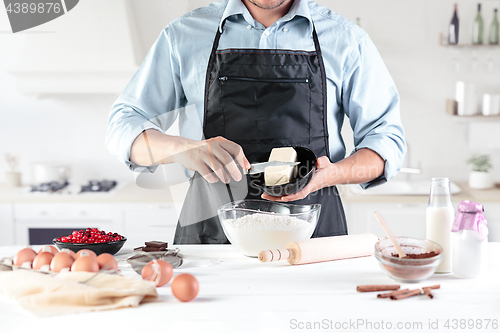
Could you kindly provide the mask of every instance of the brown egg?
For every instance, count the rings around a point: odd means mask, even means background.
[[[195,277],[189,274],[181,274],[176,277],[173,281],[171,285],[172,292],[174,296],[178,299],[183,302],[187,302],[193,300],[197,296],[199,289],[199,284]]]
[[[51,245],[47,245],[49,246],[45,246],[41,248],[38,252],[39,255],[42,252],[47,250],[47,248],[49,248],[51,253],[54,255],[55,255],[59,252],[57,248]]]
[[[81,256],[75,260],[71,267],[71,271],[76,272],[76,271],[97,272],[99,271],[99,266],[97,262],[94,257],[88,256]]]
[[[18,252],[14,258],[14,260],[13,264],[17,266],[21,266],[24,262],[29,262],[33,263],[34,260],[37,255],[35,251],[30,248],[24,248]]]
[[[101,269],[108,270],[116,270],[118,269],[118,265],[116,260],[111,254],[107,253],[104,253],[97,256],[96,260],[99,265],[100,270]]]
[[[69,253],[73,259],[76,259],[76,255],[75,252],[69,249],[65,248],[64,248],[59,252],[62,252]]]
[[[37,255],[34,260],[33,265],[33,269],[37,269],[37,270],[42,268],[42,266],[46,265],[50,265],[52,258],[53,260],[54,255],[50,252],[42,252],[38,254]]]
[[[74,260],[70,253],[62,252],[58,252],[53,258],[51,262],[50,267],[51,271],[58,272],[65,268],[71,268],[72,264],[73,264]]]
[[[89,256],[93,257],[95,260],[97,256],[95,252],[91,250],[87,249],[83,249],[76,252],[75,257],[75,259],[79,258],[83,252],[84,254],[85,252],[89,254]]]
[[[162,260],[153,260],[146,264],[143,268],[141,272],[142,278],[146,280],[155,282],[156,286],[160,287],[166,284],[171,280],[173,273],[173,269],[171,265],[167,262]]]

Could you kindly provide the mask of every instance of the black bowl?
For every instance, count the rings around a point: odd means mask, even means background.
[[[300,191],[311,181],[315,171],[317,158],[314,152],[308,148],[297,146],[298,147],[293,147],[297,153],[298,161],[301,163],[297,166],[298,170],[296,178],[289,183],[275,186],[266,186],[265,184],[264,173],[252,176],[251,184],[272,196],[280,197],[286,195],[290,195]],[[267,162],[271,153],[270,151],[269,153],[265,154],[258,158],[256,162]]]
[[[69,243],[61,242],[57,241],[57,237],[53,239],[53,244],[60,250],[65,249],[65,248],[75,252],[75,253],[83,249],[87,249],[91,250],[97,254],[95,255],[99,255],[103,253],[108,253],[112,255],[116,254],[123,246],[127,239],[127,238],[122,236],[122,240],[112,242],[102,243],[89,243],[91,244],[83,243]]]

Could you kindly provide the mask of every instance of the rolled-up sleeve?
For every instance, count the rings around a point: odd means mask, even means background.
[[[359,39],[358,48],[353,51],[344,69],[344,79],[342,84],[343,94],[342,102],[344,111],[349,119],[351,127],[353,131],[355,151],[364,148],[368,148],[379,154],[385,161],[384,175],[360,186],[364,188],[381,184],[395,176],[401,167],[406,149],[403,127],[401,123],[399,105],[399,95],[395,85],[377,49],[366,34]]]
[[[179,109],[185,105],[185,96],[181,85],[179,63],[175,48],[174,39],[169,34],[168,26],[162,32],[151,49],[140,67],[112,107],[109,116],[106,143],[108,150],[117,158],[125,163],[132,171],[140,167],[130,161],[130,149],[137,136],[142,132],[148,129],[153,129],[164,132],[169,128],[176,119]],[[149,167],[152,172],[156,167]]]

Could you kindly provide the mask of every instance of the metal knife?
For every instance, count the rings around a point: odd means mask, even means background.
[[[300,164],[300,162],[290,162],[272,161],[268,161],[270,162],[255,163],[251,164],[251,168],[247,170],[243,170],[245,174],[250,174],[250,175],[264,172],[266,167],[279,166],[284,166],[282,165],[291,166],[295,166]]]

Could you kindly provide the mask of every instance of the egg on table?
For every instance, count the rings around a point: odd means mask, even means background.
[[[74,261],[74,260],[70,253],[62,252],[58,252],[53,258],[50,264],[50,270],[54,272],[59,272],[63,269],[67,268],[70,269]]]
[[[79,271],[94,272],[98,272],[99,270],[99,265],[94,257],[91,256],[86,254],[82,254],[81,256],[74,261],[71,267],[71,271],[75,272]]]
[[[95,252],[89,249],[83,249],[76,252],[75,257],[75,259],[79,258],[82,254],[83,253],[89,253],[87,254],[95,259],[96,259],[97,256]]]
[[[175,277],[171,285],[172,292],[175,297],[179,300],[183,302],[188,302],[192,300],[197,296],[199,289],[199,284],[196,278],[189,274],[185,273],[179,275]]]
[[[55,254],[59,253],[59,250],[55,247],[51,245],[47,245],[49,246],[45,246],[41,248],[38,252],[38,254],[39,254],[44,251],[48,248],[53,255],[57,255]]]
[[[35,258],[33,262],[33,269],[40,270],[43,266],[47,265],[51,265],[50,264],[54,256],[50,251],[50,249],[46,250],[44,249],[43,251],[38,254]]]
[[[34,260],[37,255],[37,254],[33,249],[29,248],[25,248],[17,252],[16,256],[14,257],[13,264],[16,266],[21,266],[24,262],[29,262],[33,263]]]
[[[118,268],[117,260],[110,254],[108,253],[103,253],[98,256],[97,256],[96,260],[98,264],[100,269],[109,270],[117,270]]]
[[[69,254],[73,257],[71,258],[76,259],[76,253],[73,251],[69,249],[65,248],[61,249],[60,252],[70,253]]]
[[[173,275],[173,269],[171,265],[167,262],[163,260],[154,260],[147,263],[143,268],[141,272],[142,278],[146,280],[155,282],[156,286],[160,287],[168,283],[171,279]]]

